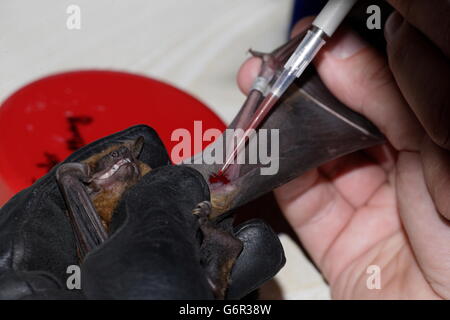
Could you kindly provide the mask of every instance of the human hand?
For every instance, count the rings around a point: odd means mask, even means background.
[[[380,128],[389,142],[385,145],[343,157],[311,171],[275,191],[279,205],[308,252],[329,283],[333,298],[376,299],[393,299],[450,298],[450,224],[446,219],[450,218],[450,131],[450,90],[448,80],[450,76],[450,29],[449,22],[450,4],[446,1],[429,2],[417,0],[410,1],[391,0],[389,1],[406,19],[399,19],[398,13],[391,18],[386,28],[388,61],[350,30],[341,29],[321,52],[314,63],[322,79],[335,96],[352,109],[363,114]],[[252,58],[243,65],[238,76],[239,85],[244,92],[248,91],[260,65],[258,59]],[[369,290],[366,283],[369,276],[366,272],[370,265],[379,266],[381,271],[381,290]],[[312,22],[311,18],[299,21],[293,33],[297,34]]]

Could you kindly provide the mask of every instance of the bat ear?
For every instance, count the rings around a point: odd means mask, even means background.
[[[132,146],[132,153],[134,158],[137,158],[141,152],[143,148],[144,144],[144,138],[143,136],[139,136],[134,142]]]

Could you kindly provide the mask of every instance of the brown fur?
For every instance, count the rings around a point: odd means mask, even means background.
[[[213,192],[211,195],[212,212],[209,218],[215,218],[231,209],[230,207],[232,203],[231,201],[239,190],[233,186],[224,186],[222,192],[220,191]]]
[[[124,191],[107,190],[100,193],[93,198],[93,203],[96,210],[101,219],[103,224],[106,229],[108,229],[110,223],[112,218],[113,213],[119,202],[122,194]]]

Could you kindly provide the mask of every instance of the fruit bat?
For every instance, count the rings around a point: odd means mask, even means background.
[[[56,173],[56,178],[66,204],[70,221],[76,238],[78,255],[81,261],[87,253],[105,241],[108,237],[107,232],[114,211],[125,191],[136,183],[142,176],[151,171],[149,166],[137,159],[144,145],[144,137],[140,137],[134,141],[127,141],[123,143],[111,146],[81,162],[67,163],[60,166]]]
[[[138,159],[144,144],[143,136],[133,141],[127,141],[111,146],[81,162],[63,164],[57,169],[56,178],[65,201],[67,209],[67,213],[75,235],[77,251],[80,262],[84,260],[87,253],[103,243],[108,237],[108,229],[115,211],[125,191],[137,183],[143,176],[151,171],[150,167]],[[232,267],[243,247],[242,242],[233,236],[232,230],[228,225],[228,228],[210,221],[211,205],[208,200],[200,203],[192,210],[192,214],[198,216],[199,226],[202,233],[202,238],[200,246],[201,264],[205,269],[207,279],[216,298],[221,299],[225,297],[226,292]]]
[[[262,123],[260,129],[278,129],[279,138],[278,173],[270,175],[261,175],[260,170],[265,165],[261,162],[255,163],[233,164],[224,174],[218,174],[223,163],[207,164],[199,160],[203,155],[219,148],[225,149],[236,137],[227,138],[225,134],[201,152],[182,164],[198,170],[209,184],[211,193],[211,202],[202,203],[193,209],[192,213],[198,216],[200,228],[203,234],[201,246],[201,262],[216,298],[224,298],[234,263],[242,250],[242,243],[232,235],[232,228],[223,228],[218,223],[221,215],[252,200],[297,177],[308,170],[336,158],[355,151],[370,147],[383,142],[383,137],[374,125],[360,115],[350,110],[333,97],[320,80],[311,67],[290,89],[282,98]],[[139,160],[139,154],[143,146],[143,138],[113,146],[80,163],[70,163],[62,165],[57,171],[57,180],[65,200],[70,220],[76,237],[78,251],[81,261],[89,251],[108,239],[107,229],[115,208],[125,191],[152,169]],[[263,62],[260,73],[242,108],[229,127],[233,129],[244,128],[254,117],[259,116],[255,112],[267,89],[277,76],[280,69],[298,45],[305,34],[301,34],[269,54],[254,52],[252,54],[261,58]],[[241,152],[249,152],[247,145]]]

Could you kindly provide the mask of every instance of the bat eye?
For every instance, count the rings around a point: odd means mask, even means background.
[[[115,151],[111,153],[111,156],[115,158],[119,156],[118,152],[116,151]]]

